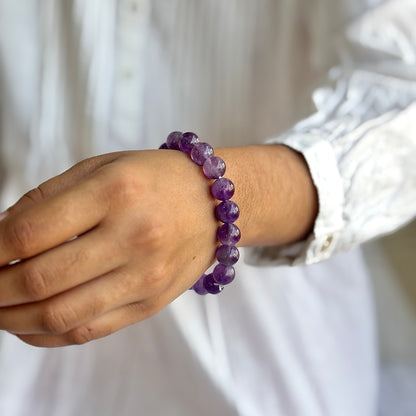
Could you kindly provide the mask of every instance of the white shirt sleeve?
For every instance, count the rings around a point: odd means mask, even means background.
[[[250,263],[310,264],[321,261],[373,238],[393,231],[412,219],[416,213],[416,0],[392,0],[368,12],[351,23],[338,43],[343,63],[329,72],[329,80],[333,86],[317,89],[313,96],[317,111],[309,118],[300,122],[282,136],[272,139],[269,143],[280,143],[290,146],[303,154],[308,164],[319,198],[319,213],[312,233],[304,242],[285,247],[259,247],[249,250],[246,260]]]

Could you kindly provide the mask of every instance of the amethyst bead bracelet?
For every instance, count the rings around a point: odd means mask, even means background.
[[[220,157],[214,156],[214,150],[209,144],[200,141],[198,137],[195,133],[189,132],[184,133],[176,131],[169,134],[166,140],[159,148],[164,149],[179,150],[190,155],[192,161],[201,166],[204,174],[209,179],[214,180],[211,187],[211,193],[215,199],[221,201],[215,208],[216,219],[223,223],[217,230],[217,238],[221,245],[216,249],[216,256],[218,263],[215,267],[212,273],[202,275],[192,288],[197,294],[204,295],[208,293],[216,294],[222,291],[224,286],[232,282],[235,276],[235,270],[233,266],[239,259],[239,251],[235,245],[239,242],[241,235],[239,228],[233,223],[238,219],[240,213],[239,208],[236,203],[230,200],[234,194],[235,189],[232,181],[223,177],[226,169],[225,163]]]

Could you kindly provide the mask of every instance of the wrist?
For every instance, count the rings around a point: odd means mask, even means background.
[[[198,294],[203,295],[208,293],[217,294],[223,290],[223,286],[233,282],[235,275],[235,270],[233,266],[239,259],[239,251],[235,245],[240,239],[241,235],[238,227],[233,223],[239,218],[240,210],[237,204],[231,200],[234,194],[235,189],[232,181],[224,176],[226,169],[226,165],[223,159],[214,154],[214,149],[208,143],[201,141],[195,133],[174,131],[168,135],[166,142],[161,145],[159,149],[173,150],[180,151],[185,154],[188,154],[191,160],[202,168],[203,175],[212,182],[210,185],[210,191],[215,200],[219,201],[215,208],[215,217],[217,221],[224,224],[217,229],[217,236],[219,245],[216,251],[216,258],[218,262],[212,273],[203,274],[192,287]]]
[[[303,240],[312,230],[318,210],[318,196],[307,165],[301,154],[284,145],[257,145],[231,148],[217,148],[216,153],[227,161],[227,175],[234,182],[237,190],[234,199],[244,213],[236,223],[240,228],[242,232],[241,246],[253,246],[284,245]]]

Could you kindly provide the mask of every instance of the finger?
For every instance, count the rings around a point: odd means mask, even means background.
[[[126,304],[137,301],[140,297],[138,293],[136,279],[125,268],[121,268],[61,294],[44,301],[0,309],[0,329],[19,334],[30,334],[43,333],[62,334],[112,310]]]
[[[15,204],[10,207],[6,211],[8,215],[14,215],[27,209],[37,203],[47,199],[64,191],[75,185],[80,181],[101,167],[117,159],[121,154],[121,152],[117,152],[98,156],[83,160],[61,174],[46,181],[37,187],[31,190],[21,197]]]
[[[149,318],[155,315],[168,304],[172,302],[181,292],[178,293],[167,290],[160,294],[149,297],[144,300],[132,302],[119,307],[86,322],[62,334],[52,334],[48,333],[38,334],[33,333],[19,334],[15,334],[23,341],[31,345],[43,347],[59,347],[69,345],[80,345],[109,335],[124,328]]]
[[[162,305],[155,299],[143,301],[122,306],[67,332],[64,334],[15,334],[23,341],[31,345],[42,347],[60,347],[70,345],[80,345],[109,335],[126,327],[148,318],[154,315],[162,309]]]
[[[0,271],[0,307],[10,306],[43,300],[65,291],[111,271],[125,264],[127,260],[124,250],[120,250],[117,244],[108,231],[99,227],[74,240],[70,241],[26,261],[7,267]]]
[[[94,177],[71,188],[65,192],[57,195],[47,200],[42,201],[21,212],[16,215],[8,217],[0,222],[0,265],[5,265],[14,260],[29,258],[64,242],[93,228],[104,218],[108,205],[107,201],[100,188],[99,183]]]

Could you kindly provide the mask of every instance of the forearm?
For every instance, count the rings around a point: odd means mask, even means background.
[[[236,190],[233,200],[240,206],[241,215],[236,224],[241,228],[242,234],[241,245],[248,246],[282,245],[300,241],[311,232],[318,210],[318,197],[306,163],[302,155],[285,146],[279,145],[260,145],[217,149],[216,154],[222,157],[227,163],[227,171],[225,176],[229,177],[235,184]]]

